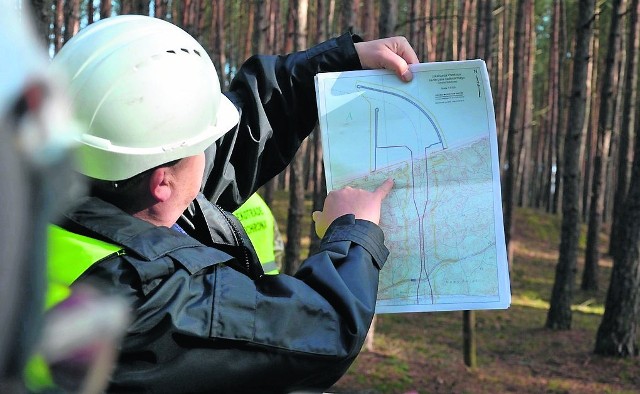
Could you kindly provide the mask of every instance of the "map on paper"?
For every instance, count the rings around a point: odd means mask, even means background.
[[[316,83],[319,116],[328,191],[350,186],[373,190],[389,177],[395,180],[394,188],[383,203],[380,223],[390,255],[381,272],[376,312],[382,313],[509,308],[511,296],[503,226],[495,117],[486,65],[483,60],[412,64],[413,80],[407,84],[387,70],[371,70],[317,74]]]

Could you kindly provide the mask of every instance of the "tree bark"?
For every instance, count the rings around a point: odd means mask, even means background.
[[[63,38],[65,43],[79,31],[80,17],[80,7],[79,0],[69,0],[65,1],[64,10],[64,31]]]
[[[408,39],[410,43],[418,43],[418,35],[419,33],[416,27],[418,25],[417,21],[420,14],[420,0],[410,0],[409,5],[409,30]]]
[[[547,153],[547,157],[542,186],[543,193],[541,195],[548,212],[552,211],[551,210],[552,195],[556,193],[552,188],[552,183],[555,174],[554,167],[557,172],[556,159],[557,155],[555,142],[557,134],[560,119],[559,114],[560,109],[559,104],[561,89],[560,81],[561,75],[560,42],[560,32],[561,4],[560,0],[554,0],[553,3],[551,40],[551,44],[549,50],[549,81],[547,99],[547,112],[545,122],[545,131],[548,137],[545,145]]]
[[[254,0],[254,13],[252,41],[252,49],[253,53],[258,53],[263,54],[265,51],[265,46],[264,33],[266,29],[265,14],[265,0]]]
[[[493,0],[485,0],[484,2],[484,41],[479,44],[482,45],[484,53],[482,58],[485,60],[488,70],[491,70],[493,66],[493,48],[492,44],[493,40]]]
[[[582,290],[598,290],[598,265],[600,256],[599,249],[599,237],[602,225],[604,205],[604,185],[606,181],[605,173],[607,168],[606,164],[612,132],[613,116],[614,87],[616,86],[614,69],[616,58],[616,50],[620,37],[619,24],[620,16],[619,16],[622,0],[613,0],[611,14],[610,27],[605,66],[600,93],[601,100],[598,118],[598,128],[596,144],[596,154],[594,162],[594,172],[593,176],[586,250],[585,257],[585,266],[581,286]]]
[[[572,80],[572,89],[569,106],[569,120],[565,137],[564,150],[564,174],[563,179],[564,185],[562,209],[561,241],[559,255],[549,309],[545,326],[552,329],[570,329],[572,317],[571,306],[576,268],[579,232],[579,211],[578,207],[579,189],[579,153],[582,140],[582,126],[584,122],[585,107],[586,73],[590,54],[589,45],[593,31],[593,25],[595,10],[595,0],[584,0],[579,3],[578,18],[576,22],[576,41]]]
[[[112,5],[110,0],[100,0],[100,19],[103,19],[111,16],[112,12]]]
[[[587,76],[587,86],[586,97],[587,97],[585,118],[589,120],[583,125],[583,134],[587,138],[581,149],[580,155],[582,164],[582,170],[581,185],[583,192],[580,208],[581,212],[581,216],[585,222],[588,220],[589,200],[593,170],[593,162],[595,155],[595,138],[597,130],[600,96],[597,88],[599,79],[600,67],[596,57],[592,57],[589,62]],[[592,38],[591,49],[591,53],[599,53],[600,43],[599,35],[600,15],[600,11],[595,14],[594,27],[594,34]]]
[[[503,15],[505,30],[505,39],[504,48],[506,53],[503,57],[505,61],[503,76],[504,75],[502,109],[501,113],[503,118],[502,123],[502,130],[500,133],[499,146],[501,169],[501,178],[506,180],[506,171],[508,164],[507,156],[508,152],[508,144],[510,117],[512,112],[513,94],[514,66],[515,28],[516,24],[515,19],[516,12],[513,12],[513,0],[505,0],[505,5],[506,11]]]
[[[326,183],[323,164],[322,141],[319,127],[316,127],[312,135],[313,152],[314,162],[312,166],[313,174],[312,176],[313,182],[312,212],[322,210],[327,192],[326,187]],[[316,19],[316,25],[317,41],[321,42],[327,39],[326,27],[324,20],[326,9],[326,0],[319,0],[318,5]],[[320,240],[315,231],[315,225],[312,220],[310,227],[310,239],[309,254],[313,254],[319,250]]]
[[[306,140],[298,151],[289,167],[291,172],[290,177],[290,193],[287,225],[287,240],[285,248],[285,273],[292,274],[296,272],[300,262],[302,230],[302,218],[306,213],[304,207],[304,156]],[[295,39],[296,50],[306,47],[307,27],[307,14],[308,4],[307,0],[298,0],[292,2],[292,7],[296,7],[290,11],[297,18],[296,41]]]
[[[629,29],[626,50],[626,69],[624,87],[624,93],[622,115],[622,123],[620,131],[617,167],[617,184],[614,197],[613,216],[608,253],[613,256],[621,249],[620,240],[620,228],[621,210],[628,190],[630,173],[630,166],[632,154],[630,140],[634,124],[639,121],[634,116],[633,106],[637,104],[638,66],[638,53],[640,49],[640,25],[638,15],[638,0],[631,0],[629,7]]]
[[[640,319],[640,122],[635,122],[635,142],[633,163],[628,194],[622,207],[619,222],[619,248],[615,254],[611,277],[605,304],[605,311],[596,336],[595,353],[605,355],[622,356],[635,356],[639,355],[638,336],[638,323]],[[639,0],[633,0],[630,8],[631,14],[631,20],[637,23],[640,12]],[[632,52],[626,55],[636,57],[637,53]]]
[[[30,0],[30,7],[29,11],[33,17],[35,32],[43,47],[49,47],[49,40],[50,28],[49,28],[51,17],[51,0]]]
[[[523,84],[520,91],[524,98],[524,102],[521,106],[522,112],[522,124],[520,128],[522,132],[521,138],[520,151],[518,161],[519,173],[517,177],[518,182],[518,206],[530,206],[531,185],[533,140],[532,141],[533,107],[534,109],[533,94],[534,89],[533,82],[534,66],[536,49],[535,47],[534,8],[533,0],[527,0],[525,10],[524,21],[525,33],[523,43],[523,66],[522,64],[523,75],[522,80]]]
[[[508,130],[507,151],[507,161],[508,165],[503,188],[503,200],[505,240],[508,250],[511,237],[511,232],[513,225],[513,212],[515,205],[518,165],[516,144],[519,140],[521,112],[520,104],[520,100],[514,100],[511,104],[510,117]],[[527,0],[518,0],[516,14],[514,48],[513,73],[513,91],[520,91],[523,85],[522,78],[522,70],[521,61],[523,57],[524,25],[524,12]]]
[[[376,30],[376,26],[375,1],[365,1],[363,6],[364,8],[362,20],[362,35],[363,39],[368,40],[372,40],[378,37]],[[323,3],[323,0],[318,0],[318,6],[320,9],[320,3]]]
[[[385,12],[381,12],[379,20],[378,27],[380,37],[387,37],[395,35],[395,28],[397,23],[398,11],[398,0],[381,0],[381,9]]]
[[[64,37],[63,33],[64,25],[64,0],[55,0],[55,14],[53,26],[54,42],[54,52],[58,53],[62,46],[64,42]]]
[[[355,24],[355,16],[353,4],[353,0],[341,0],[341,23],[342,28],[346,31],[348,29],[353,29]]]

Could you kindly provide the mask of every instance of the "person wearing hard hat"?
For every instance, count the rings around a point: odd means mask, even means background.
[[[279,273],[279,268],[277,258],[277,254],[281,254],[283,250],[283,243],[276,220],[271,210],[267,204],[258,193],[254,193],[237,209],[233,213],[239,220],[250,239],[253,246],[256,252],[265,274],[273,275]]]
[[[53,266],[51,303],[65,298],[65,289],[87,281],[99,281],[128,300],[134,316],[121,345],[119,357],[108,392],[284,392],[327,389],[343,375],[360,350],[374,313],[379,271],[388,255],[378,223],[381,203],[394,184],[389,179],[373,192],[348,187],[328,194],[323,210],[312,215],[322,242],[320,251],[306,260],[294,276],[264,274],[250,239],[232,212],[267,181],[285,168],[318,120],[313,76],[318,72],[387,67],[406,80],[412,79],[407,64],[418,60],[407,40],[400,37],[354,43],[358,38],[347,33],[310,49],[284,56],[253,56],[239,69],[226,94],[221,93],[216,71],[204,48],[183,30],[160,19],[130,15],[108,18],[88,26],[68,42],[53,60],[53,68],[67,72],[72,100],[83,130],[77,151],[78,170],[87,177],[92,190],[51,227],[50,262]]]

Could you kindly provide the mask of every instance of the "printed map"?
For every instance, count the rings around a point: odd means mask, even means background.
[[[383,204],[381,223],[390,255],[381,273],[377,307],[377,313],[508,308],[510,301],[510,287],[503,229],[495,122],[491,93],[485,63],[480,60],[422,64],[411,66],[415,77],[409,84],[401,81],[393,74],[383,70],[317,74],[316,83],[328,191],[348,185],[373,190],[390,176],[395,180],[394,188]]]

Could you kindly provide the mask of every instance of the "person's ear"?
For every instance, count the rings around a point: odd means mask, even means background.
[[[169,172],[166,167],[162,167],[154,170],[151,175],[149,181],[149,189],[152,197],[158,202],[164,202],[168,200],[171,196],[172,191],[171,187],[171,183],[169,180]]]

